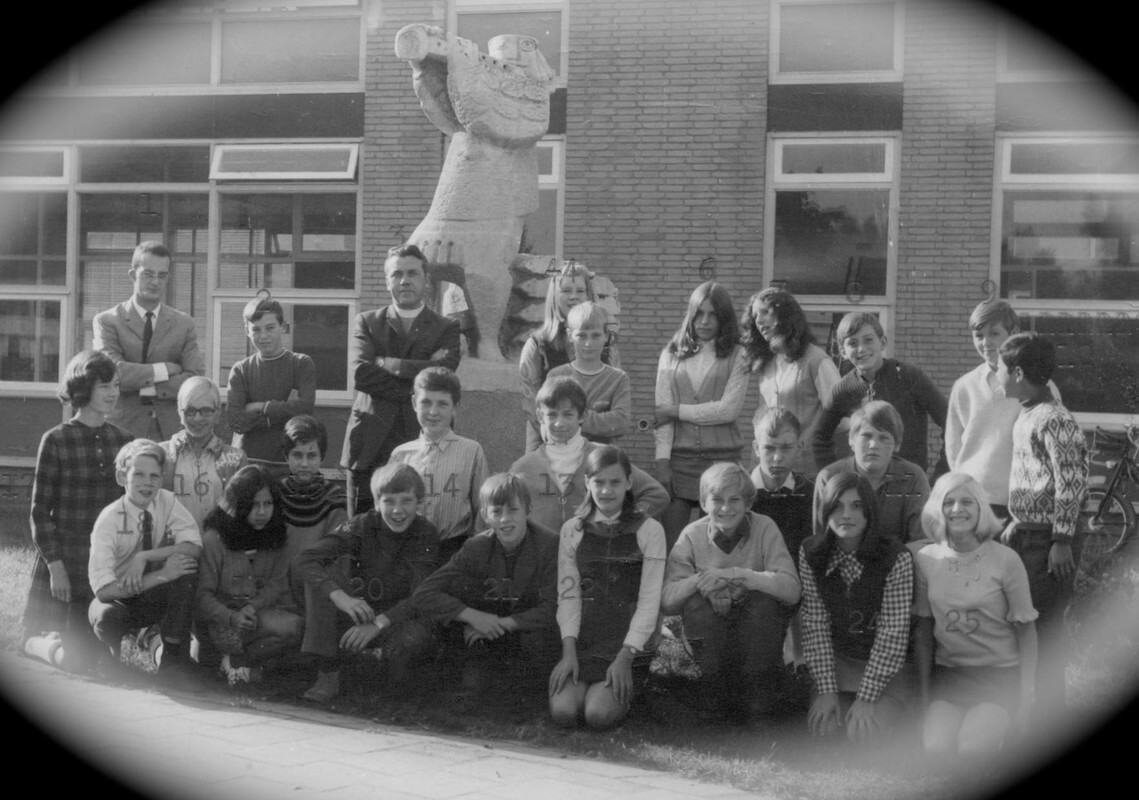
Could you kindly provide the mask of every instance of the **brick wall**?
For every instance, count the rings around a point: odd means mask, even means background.
[[[683,0],[575,0],[570,9],[564,251],[613,280],[619,289],[622,307],[621,361],[632,381],[634,419],[651,418],[658,354],[681,321],[690,292],[701,283],[700,264],[708,256],[716,259],[716,277],[732,291],[738,310],[760,283],[762,231],[768,36],[768,5],[747,0],[701,4]],[[648,465],[652,458],[652,436],[632,432],[623,443],[638,464]]]

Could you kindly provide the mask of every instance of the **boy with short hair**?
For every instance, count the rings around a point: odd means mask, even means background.
[[[854,455],[837,461],[823,468],[816,479],[813,505],[814,535],[826,534],[824,524],[818,514],[822,488],[831,477],[842,472],[855,472],[867,478],[876,495],[878,506],[878,523],[883,536],[903,543],[921,541],[926,538],[921,523],[921,511],[930,493],[929,481],[922,467],[899,457],[903,442],[904,424],[897,410],[888,401],[876,400],[865,404],[853,413],[848,440]]]
[[[137,439],[123,446],[116,458],[116,479],[125,489],[125,495],[104,508],[92,529],[88,574],[95,596],[87,612],[96,637],[109,647],[114,663],[119,663],[123,635],[161,621],[164,654],[158,666],[160,676],[168,679],[178,688],[199,692],[202,688],[193,675],[189,650],[201,541],[200,530],[190,513],[162,483],[166,454],[160,445],[148,439]]]
[[[315,364],[309,356],[287,350],[283,343],[285,316],[281,304],[270,297],[259,295],[245,306],[243,313],[247,335],[257,352],[232,366],[229,377],[227,399],[229,424],[235,433],[233,444],[242,448],[252,463],[262,462],[278,476],[286,474],[285,459],[281,439],[285,423],[293,416],[312,413],[315,406],[316,381]]]
[[[490,471],[481,443],[454,433],[453,422],[461,397],[461,384],[456,374],[445,367],[428,367],[420,372],[414,380],[412,400],[421,429],[420,437],[398,446],[393,450],[389,463],[406,463],[415,468],[428,486],[423,516],[435,526],[440,538],[439,558],[444,562],[460,549],[477,525],[479,490]]]
[[[801,426],[795,415],[781,407],[768,407],[755,423],[753,449],[758,461],[750,476],[756,491],[751,511],[771,518],[776,524],[797,569],[799,551],[802,541],[812,534],[812,510],[814,483],[808,478],[792,470],[801,449]]]
[[[580,432],[587,405],[585,389],[570,376],[547,380],[534,399],[544,442],[538,449],[524,455],[511,466],[510,471],[523,477],[533,502],[532,520],[554,531],[560,531],[563,524],[573,516],[586,494],[586,481],[583,468],[585,456],[599,445],[585,440]],[[657,516],[669,502],[669,495],[662,485],[640,468],[633,466],[631,480],[638,511],[648,516]]]
[[[984,489],[995,514],[1002,520],[1008,519],[1009,480],[1012,458],[1012,429],[1021,409],[1020,402],[1004,394],[997,377],[1000,359],[999,348],[1010,336],[1019,332],[1019,318],[1009,302],[999,299],[982,302],[975,307],[969,320],[974,346],[983,360],[979,366],[955,381],[950,393],[945,433],[946,455],[950,470],[971,475]],[[1057,401],[1061,398],[1054,384],[1049,381],[1049,388]]]
[[[1062,712],[1065,706],[1065,682],[1064,611],[1072,596],[1077,557],[1073,552],[1081,509],[1087,492],[1088,457],[1085,436],[1072,415],[1050,392],[1049,383],[1057,366],[1054,343],[1034,332],[1013,334],[1000,345],[997,377],[1005,396],[1017,400],[1022,407],[1012,432],[1013,452],[1009,483],[1009,510],[1013,520],[1000,539],[1019,553],[1027,571],[1032,602],[1039,615],[1037,622],[1039,657],[1036,675],[1036,710],[1047,718]]]
[[[589,441],[603,444],[611,443],[628,431],[631,417],[631,388],[627,373],[602,361],[602,356],[607,340],[608,313],[601,306],[591,301],[586,301],[573,307],[566,316],[567,337],[573,346],[574,356],[572,362],[551,369],[547,377],[547,381],[562,377],[573,377],[583,386],[587,399],[587,407],[582,418],[581,433]]]
[[[281,480],[282,511],[288,532],[289,577],[292,594],[292,606],[298,610],[304,607],[304,578],[295,562],[300,553],[348,519],[346,494],[342,486],[324,477],[321,467],[327,452],[327,429],[317,417],[305,414],[293,417],[285,425],[282,441],[290,474]]]
[[[916,367],[884,356],[887,338],[876,315],[868,312],[853,312],[844,316],[837,327],[836,336],[841,345],[843,356],[854,366],[833,389],[828,402],[824,403],[812,440],[816,461],[820,465],[828,465],[836,459],[832,438],[839,424],[868,400],[885,400],[894,406],[901,418],[908,435],[905,443],[898,442],[899,456],[925,470],[929,464],[927,419],[932,419],[944,432],[946,425],[947,404],[943,395],[923,372]],[[944,449],[934,469],[935,476],[946,471]]]
[[[739,712],[746,718],[769,715],[778,699],[783,662],[783,643],[791,615],[800,598],[801,587],[796,569],[778,528],[770,518],[749,510],[756,491],[747,472],[735,463],[719,462],[705,470],[700,481],[700,500],[705,516],[685,527],[669,555],[660,609],[666,614],[681,614],[700,671],[705,709]]]
[[[438,543],[436,528],[420,515],[425,493],[424,481],[409,464],[390,464],[376,470],[371,481],[374,509],[351,519],[304,550],[295,562],[306,582],[306,622],[302,652],[316,655],[319,673],[313,686],[304,695],[304,699],[325,704],[340,692],[341,653],[359,653],[382,645],[389,681],[401,684],[413,663],[423,657],[430,640],[419,625],[408,624],[414,614],[409,599],[414,589],[438,567]],[[352,565],[347,571],[334,566],[347,555]]]
[[[479,490],[481,516],[489,528],[468,538],[457,553],[415,589],[411,602],[420,617],[431,622],[436,634],[456,649],[464,642],[464,683],[479,682],[488,653],[506,651],[524,658],[529,675],[545,680],[561,649],[556,626],[558,534],[528,519],[532,509],[530,494],[520,475],[500,473],[488,477]]]

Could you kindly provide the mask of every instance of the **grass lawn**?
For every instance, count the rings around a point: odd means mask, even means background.
[[[531,691],[520,691],[516,679],[492,675],[483,689],[474,696],[457,691],[450,673],[437,665],[422,671],[415,692],[390,693],[375,675],[374,662],[345,669],[342,694],[334,700],[331,710],[382,724],[552,748],[559,751],[658,768],[712,783],[727,784],[774,798],[800,800],[942,800],[991,794],[1016,774],[1016,767],[948,771],[931,767],[922,756],[917,731],[892,745],[870,751],[809,739],[801,715],[763,728],[697,723],[676,715],[677,706],[656,695],[642,695],[622,727],[605,733],[557,729],[547,719],[544,689],[545,675],[533,676]],[[1109,614],[1089,605],[1087,615],[1101,621],[1078,626],[1078,649],[1069,670],[1069,697],[1074,708],[1089,713],[1121,706],[1133,685],[1139,654],[1139,600],[1135,595],[1139,572],[1126,571],[1109,592],[1123,605]],[[33,558],[27,547],[4,547],[0,551],[0,646],[14,650],[19,644],[19,624]],[[265,700],[295,704],[313,676],[307,667],[288,676],[268,677],[264,683],[230,689],[219,676],[215,692],[231,696],[235,705],[249,706]]]

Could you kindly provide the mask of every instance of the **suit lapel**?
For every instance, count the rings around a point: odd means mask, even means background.
[[[138,336],[140,343],[142,338],[144,330],[144,321],[139,315],[135,309],[133,304],[128,300],[120,305],[120,316],[129,330],[133,333]]]

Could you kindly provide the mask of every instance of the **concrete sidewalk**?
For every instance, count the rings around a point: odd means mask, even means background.
[[[415,800],[527,800],[561,798],[568,800],[680,800],[684,798],[752,798],[756,795],[651,770],[502,743],[416,733],[314,709],[258,701],[236,708],[223,693],[165,695],[151,688],[120,688],[78,678],[6,651],[0,654],[0,685],[13,709],[41,725],[58,743],[134,791],[165,800],[276,800],[287,798]],[[20,744],[21,723],[7,720],[9,766],[59,763]],[[39,766],[36,786],[49,787],[55,773]]]

